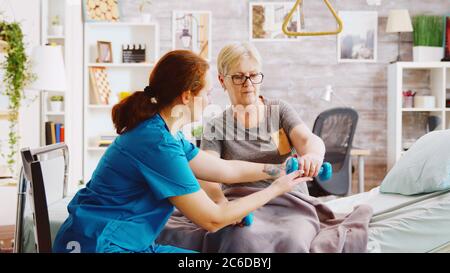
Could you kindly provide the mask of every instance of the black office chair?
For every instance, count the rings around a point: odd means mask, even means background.
[[[48,204],[67,195],[68,161],[68,146],[63,143],[59,143],[39,148],[33,149],[26,148],[21,150],[22,161],[23,165],[21,172],[18,188],[17,210],[16,219],[16,226],[14,252],[19,253],[23,252],[23,236],[24,222],[27,194],[30,199],[31,211],[33,216],[36,250],[39,253],[48,253],[52,252],[52,243],[48,210]],[[61,189],[55,191],[50,194],[46,194],[46,184],[52,185],[46,177],[57,172],[52,166],[45,165],[44,162],[48,162],[62,156],[64,160],[64,181],[56,181],[59,187],[61,184]],[[28,184],[30,188],[27,193],[27,188]]]
[[[318,177],[308,183],[308,188],[310,195],[316,197],[330,195],[344,196],[348,194],[351,186],[351,170],[350,153],[358,119],[358,113],[354,110],[350,108],[335,108],[323,112],[318,116],[314,124],[313,133],[322,138],[325,144],[326,150],[324,161],[331,162],[333,170],[333,176],[331,180],[325,181],[321,181]]]

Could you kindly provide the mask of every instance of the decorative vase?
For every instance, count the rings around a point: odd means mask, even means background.
[[[62,105],[63,105],[61,101],[50,101],[50,110],[53,112],[62,112]]]
[[[405,108],[410,108],[414,107],[414,96],[403,96],[403,103],[402,107]]]
[[[444,55],[444,48],[442,47],[421,46],[416,46],[414,47],[413,48],[413,58],[414,62],[440,62]]]

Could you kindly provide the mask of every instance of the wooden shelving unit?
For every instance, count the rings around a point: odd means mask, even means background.
[[[111,118],[111,111],[113,106],[118,100],[118,96],[119,92],[132,92],[143,89],[146,85],[151,71],[159,56],[160,47],[159,42],[159,25],[156,23],[126,23],[120,22],[114,23],[94,22],[86,22],[84,27],[84,106],[83,169],[83,178],[86,183],[89,180],[99,160],[107,148],[105,147],[99,147],[100,135],[114,135],[114,130]],[[108,81],[111,88],[110,101],[108,105],[97,104],[91,97],[92,91],[92,85],[90,81],[89,67],[104,67],[108,76]],[[146,46],[146,59],[144,63],[122,63],[122,45],[128,44],[141,44]],[[97,63],[97,41],[106,41],[111,42],[113,61],[112,63]]]

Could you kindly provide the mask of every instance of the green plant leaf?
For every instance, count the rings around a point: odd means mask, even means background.
[[[15,22],[10,23],[8,22],[0,21],[0,37],[7,42],[9,46],[6,53],[6,60],[0,64],[5,71],[3,78],[4,90],[4,94],[9,98],[9,105],[8,109],[10,113],[8,117],[9,124],[8,143],[9,152],[6,156],[6,160],[9,169],[13,174],[17,154],[19,149],[18,145],[19,141],[18,128],[19,110],[21,106],[21,103],[24,98],[24,90],[25,86],[36,78],[34,74],[30,73],[29,61],[25,51],[25,47],[23,39],[23,34],[19,23]],[[3,153],[1,157],[5,157]]]
[[[443,43],[444,23],[445,25],[444,17],[440,16],[420,15],[413,17],[413,40],[414,46],[423,46],[442,47]]]

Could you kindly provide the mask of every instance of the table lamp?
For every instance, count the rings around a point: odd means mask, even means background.
[[[337,98],[344,107],[348,107],[345,103],[340,97],[336,95],[334,90],[333,90],[331,85],[327,85],[324,92],[323,93],[321,97],[321,99],[327,102],[331,102],[332,100],[332,98],[333,94],[335,98]]]
[[[36,80],[31,84],[30,89],[39,90],[51,91],[55,91],[66,92],[66,78],[61,46],[52,46],[46,45],[44,46],[38,46],[33,49],[31,57],[32,73],[36,76]]]
[[[398,55],[396,60],[397,62],[400,61],[400,34],[403,32],[411,32],[414,30],[413,29],[410,16],[408,10],[404,9],[400,9],[396,10],[390,10],[387,22],[386,31],[388,33],[392,33],[397,32],[398,34]],[[396,61],[394,61],[390,62],[392,63]]]

